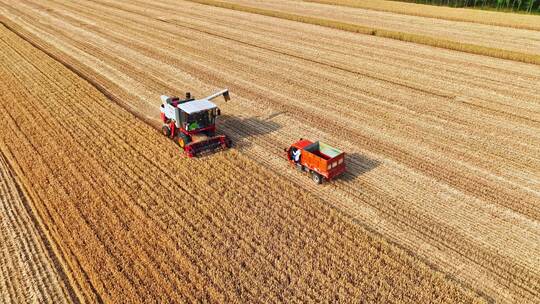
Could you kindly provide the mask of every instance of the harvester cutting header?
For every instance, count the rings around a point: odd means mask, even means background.
[[[161,96],[162,104],[160,108],[161,114],[161,119],[163,123],[162,130],[163,134],[177,142],[180,147],[183,148],[188,157],[192,157],[201,153],[221,149],[226,149],[231,146],[231,141],[226,135],[215,135],[216,129],[216,118],[221,114],[218,106],[210,101],[222,95],[226,101],[230,100],[229,91],[225,89],[202,99],[194,99],[188,91],[184,100],[177,97]]]

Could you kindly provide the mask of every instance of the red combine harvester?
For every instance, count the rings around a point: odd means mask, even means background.
[[[285,149],[289,162],[295,166],[298,170],[302,171],[309,172],[314,182],[321,184],[325,179],[330,180],[345,172],[346,171],[345,162],[345,153],[339,150],[321,142],[312,142],[308,140],[300,139],[299,141],[293,144],[287,149]]]
[[[226,101],[230,100],[229,91],[226,89],[202,99],[194,99],[188,91],[186,98],[181,100],[177,97],[161,96],[162,104],[160,108],[161,114],[161,119],[163,123],[162,129],[162,133],[176,142],[185,152],[188,157],[192,157],[200,154],[206,152],[229,148],[231,145],[231,141],[226,135],[215,135],[216,129],[216,118],[221,114],[218,106],[210,101],[222,95]]]

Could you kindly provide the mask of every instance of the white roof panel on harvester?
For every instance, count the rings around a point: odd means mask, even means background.
[[[217,108],[217,105],[207,100],[193,100],[195,101],[191,101],[180,104],[178,106],[181,110],[189,114],[198,112],[215,108]]]

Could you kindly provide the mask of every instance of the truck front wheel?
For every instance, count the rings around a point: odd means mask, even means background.
[[[322,184],[323,180],[323,177],[321,175],[314,171],[312,171],[312,180],[317,184]]]

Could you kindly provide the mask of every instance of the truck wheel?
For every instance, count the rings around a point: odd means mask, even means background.
[[[312,180],[317,184],[322,184],[323,180],[323,177],[319,174],[317,172],[313,171],[312,174]]]
[[[298,163],[296,163],[296,167],[298,171],[303,172],[304,170],[304,166],[302,164]]]
[[[170,128],[166,125],[165,124],[162,128],[162,134],[167,137],[169,137],[171,133],[171,132]]]
[[[178,136],[177,142],[180,147],[183,148],[188,144],[190,143],[190,138],[186,135],[184,133],[180,133]]]

